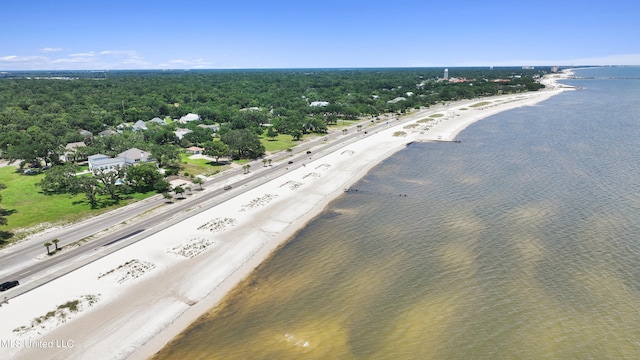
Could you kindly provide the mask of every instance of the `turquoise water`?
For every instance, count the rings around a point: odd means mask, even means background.
[[[162,352],[161,358],[280,359],[568,359],[640,359],[640,148],[640,68],[579,69],[575,74],[589,79],[565,81],[583,90],[566,92],[536,106],[507,111],[474,124],[458,136],[461,143],[416,143],[385,161],[353,187],[359,191],[346,193],[261,267],[220,309],[200,320]]]

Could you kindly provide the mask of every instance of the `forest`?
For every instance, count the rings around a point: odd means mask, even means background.
[[[223,136],[229,131],[246,130],[257,135],[270,129],[271,135],[288,134],[297,139],[311,132],[323,132],[340,118],[349,119],[384,113],[400,113],[441,102],[500,94],[538,90],[543,86],[534,80],[550,70],[546,68],[527,69],[515,68],[451,68],[448,76],[461,82],[442,81],[443,68],[403,68],[398,69],[359,69],[349,70],[327,69],[262,70],[121,71],[87,72],[5,72],[0,75],[0,156],[12,160],[23,160],[27,163],[35,162],[56,163],[62,150],[67,143],[81,141],[96,147],[94,151],[117,152],[112,144],[93,144],[96,134],[107,129],[115,129],[120,124],[162,118],[177,119],[189,113],[200,114],[203,124],[220,125],[218,134],[223,141],[240,136]],[[207,136],[201,131],[180,142],[159,129],[160,134],[152,134],[136,140],[144,150],[167,144],[188,146]],[[232,147],[236,157],[254,157],[262,155],[259,148],[248,151]],[[195,129],[196,124],[189,124],[187,128]],[[176,126],[167,128],[174,131]]]
[[[400,114],[443,102],[538,90],[544,86],[536,80],[551,68],[522,69],[515,68],[449,68],[449,79],[443,79],[444,68],[230,70],[11,72],[0,72],[0,158],[19,163],[19,176],[45,173],[36,182],[41,194],[83,194],[92,208],[104,206],[106,198],[113,203],[137,193],[173,191],[164,177],[177,173],[184,148],[194,145],[201,146],[212,158],[254,159],[265,155],[264,139],[285,135],[296,141],[311,133],[324,133],[341,119],[351,120],[388,113]],[[111,157],[133,147],[151,153],[156,164],[130,167],[80,176],[78,160],[86,160],[89,155],[102,154]],[[69,162],[67,143],[83,142]],[[201,120],[181,124],[177,120],[188,114],[198,114]],[[0,208],[0,226],[4,227],[11,212]],[[149,125],[144,131],[136,131],[131,125],[140,120]],[[176,133],[177,128],[185,128],[190,132],[179,138]],[[2,231],[0,240],[10,237],[10,233]],[[160,120],[160,124],[150,122],[151,118]]]

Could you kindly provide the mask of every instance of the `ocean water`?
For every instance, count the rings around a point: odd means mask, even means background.
[[[415,143],[383,162],[353,187],[359,191],[346,193],[285,246],[229,297],[223,306],[200,319],[158,355],[161,359],[640,359],[640,107],[640,67],[576,70],[577,79],[564,81],[582,89],[561,94],[538,105],[505,112],[476,123],[457,136],[461,143]]]

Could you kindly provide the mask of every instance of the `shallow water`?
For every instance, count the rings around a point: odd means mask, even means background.
[[[223,359],[429,359],[640,358],[640,180],[638,140],[640,136],[640,79],[638,68],[616,69],[581,70],[577,74],[596,78],[569,82],[585,89],[563,93],[539,105],[505,112],[474,124],[457,137],[462,142],[414,144],[385,161],[354,187],[359,191],[345,194],[269,260],[229,299],[224,309],[202,319],[164,350],[158,358]]]

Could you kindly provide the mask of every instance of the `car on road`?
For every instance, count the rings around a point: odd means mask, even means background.
[[[10,281],[0,284],[0,291],[5,291],[19,285],[19,281],[15,280],[14,281]]]
[[[225,190],[229,190],[233,187],[230,185],[225,186],[223,189]]]
[[[293,164],[293,161],[288,161],[288,164]]]
[[[311,154],[311,151],[309,150],[305,152],[307,153],[305,154]]]

